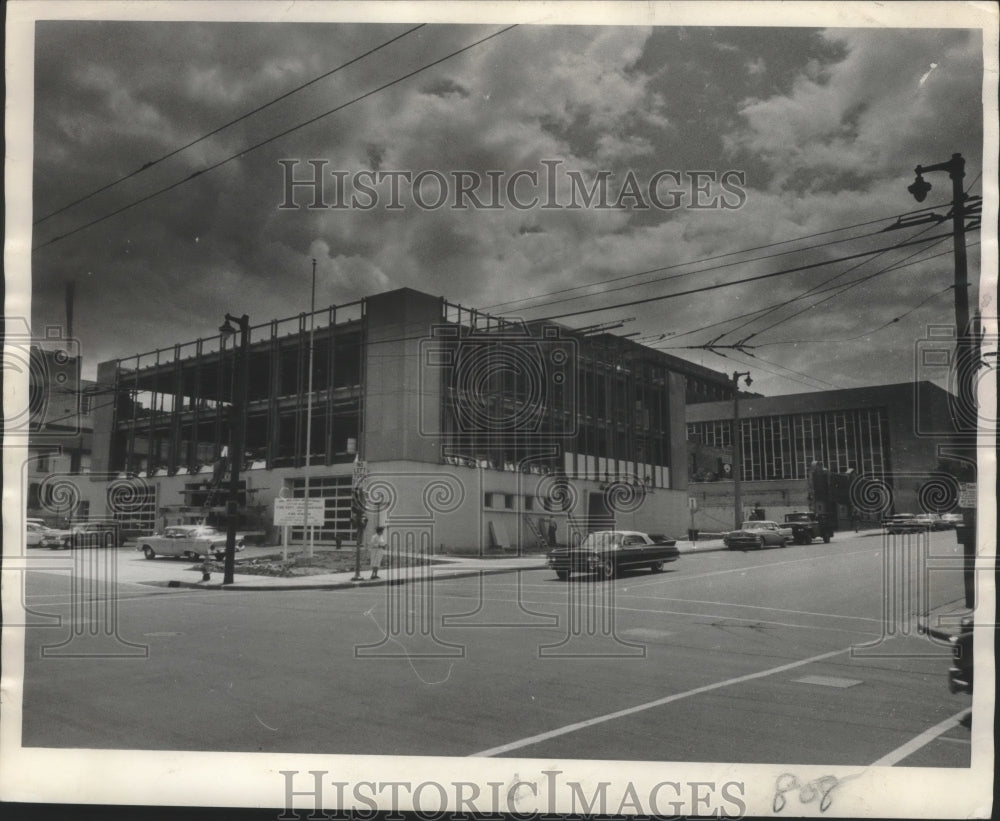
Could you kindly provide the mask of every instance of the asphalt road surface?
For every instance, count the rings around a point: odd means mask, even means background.
[[[833,542],[744,553],[726,551],[684,556],[662,573],[634,572],[606,582],[575,575],[568,583],[543,570],[352,590],[265,592],[205,591],[121,584],[108,599],[75,588],[65,572],[30,571],[26,585],[28,619],[22,737],[24,746],[50,747],[690,761],[967,767],[970,761],[969,729],[948,721],[970,708],[971,698],[947,692],[948,648],[917,632],[916,611],[962,596],[954,532],[932,533],[929,553],[888,548],[881,536],[838,535]]]

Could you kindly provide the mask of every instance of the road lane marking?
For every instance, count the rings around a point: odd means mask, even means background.
[[[963,717],[968,713],[970,708],[965,709],[925,731],[898,748],[874,762],[871,766],[894,766],[934,740],[939,736],[958,725]]]
[[[647,608],[626,607],[615,605],[614,612],[624,612],[648,614],[689,616],[687,617],[716,619],[726,622],[741,622],[776,627],[786,627],[798,629],[848,633],[866,636],[880,637],[882,633],[857,629],[807,625],[750,618],[745,618],[715,613],[705,613]],[[506,599],[481,597],[479,602],[485,602],[550,606],[561,604],[560,602],[546,601],[537,601],[524,599],[517,601]],[[440,591],[435,591],[431,594],[439,598],[451,598],[467,601],[467,597],[451,595]],[[604,601],[579,602],[594,607],[603,607]],[[544,629],[561,629],[558,624]],[[453,626],[460,627],[466,626],[453,622]]]
[[[765,606],[704,600],[691,600],[672,597],[646,596],[634,596],[638,598],[650,598],[658,601],[703,604],[727,607],[743,608],[796,615],[801,615],[850,620],[855,620],[881,624],[882,620],[877,618],[798,610]],[[626,591],[622,592],[627,595]]]
[[[671,575],[658,574],[655,580],[637,583],[631,587],[640,588],[676,581],[685,581],[712,577],[722,575],[761,570],[769,570],[779,567],[796,564],[807,563],[814,563],[819,559],[829,559],[862,554],[868,554],[879,555],[870,548],[866,549],[834,553],[816,554],[801,558],[782,560],[766,564],[724,569],[688,575],[669,574]]]
[[[724,688],[763,678],[822,661],[848,652],[850,648],[822,654],[798,661],[761,671],[713,683],[651,701],[571,724],[479,752],[471,754],[472,757],[490,757],[498,755],[610,721],[625,717],[691,697]]]
[[[764,611],[838,619],[863,621],[882,625],[882,620],[877,618],[809,611],[805,611],[782,608],[708,600],[692,600],[673,597],[655,596],[628,593],[628,588],[620,588],[616,590],[616,595],[627,595],[633,598],[649,599],[661,602],[672,602],[702,604],[723,607],[743,608]],[[521,585],[521,589],[531,588],[546,589],[554,589],[546,585]],[[491,585],[495,587],[517,589],[518,585]]]
[[[850,679],[839,677],[821,676],[810,675],[792,681],[795,683],[800,683],[812,685],[840,688],[849,688],[863,683],[863,680]]]

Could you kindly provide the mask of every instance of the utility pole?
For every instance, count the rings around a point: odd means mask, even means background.
[[[315,311],[316,260],[312,259],[312,279],[310,309],[310,321],[308,351],[308,376],[306,426],[305,483],[304,523],[308,530],[308,544],[307,555],[311,557],[314,553],[314,530],[309,520],[310,490],[311,440],[313,392],[314,339]]]
[[[742,440],[740,428],[739,403],[739,392],[738,385],[740,376],[745,377],[745,383],[748,387],[753,383],[749,372],[734,372],[732,376],[733,388],[733,408],[734,416],[733,439],[733,468],[735,516],[735,529],[740,529],[743,521],[742,490],[741,483],[742,461]]]
[[[230,436],[230,481],[227,508],[227,533],[225,553],[223,584],[233,584],[234,578],[236,531],[239,517],[239,478],[244,448],[244,414],[247,397],[247,390],[249,355],[249,317],[245,314],[238,318],[226,313],[225,322],[219,329],[223,338],[236,332],[230,322],[236,322],[240,333],[240,344],[236,354],[237,359],[234,363],[233,392],[231,407]]]
[[[952,407],[952,423],[960,448],[970,451],[968,458],[975,475],[977,460],[975,437],[978,426],[978,405],[975,388],[975,379],[980,363],[979,339],[970,326],[966,246],[965,241],[967,208],[963,182],[965,174],[965,161],[960,153],[954,153],[949,161],[926,166],[916,165],[914,182],[907,189],[918,202],[923,202],[932,186],[924,180],[922,175],[927,172],[946,171],[952,182],[952,203],[951,214],[953,226],[956,345],[955,369],[957,397]],[[956,537],[963,546],[964,559],[965,603],[967,608],[974,609],[975,596],[976,511],[967,509],[963,511],[964,524],[956,530]]]

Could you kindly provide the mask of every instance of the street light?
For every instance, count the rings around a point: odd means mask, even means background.
[[[966,225],[966,198],[963,188],[965,161],[961,154],[955,153],[949,161],[928,166],[915,167],[916,180],[906,189],[921,203],[933,186],[922,178],[924,173],[935,171],[947,171],[952,182],[952,209],[953,233],[956,336],[956,357],[959,400],[959,412],[954,419],[958,430],[962,431],[962,424],[968,420],[970,410],[976,406],[973,386],[974,362],[977,358],[970,349],[969,338],[968,274],[965,239]]]
[[[742,464],[742,440],[740,428],[739,405],[739,392],[738,385],[740,377],[745,377],[745,385],[748,387],[753,383],[749,372],[734,372],[732,376],[734,413],[733,448],[733,468],[735,515],[735,529],[741,529],[743,519],[741,478]]]
[[[247,395],[248,354],[249,332],[249,317],[245,314],[237,318],[226,313],[224,323],[219,329],[222,340],[234,335],[238,330],[231,323],[236,322],[240,335],[240,342],[234,367],[230,425],[230,477],[229,496],[227,504],[227,534],[225,554],[223,584],[232,584],[234,580],[236,533],[238,521],[239,476],[244,448],[243,421]]]
[[[955,304],[957,403],[952,406],[952,419],[955,432],[964,444],[970,434],[974,434],[978,423],[978,406],[976,401],[974,379],[979,366],[979,342],[969,325],[968,276],[965,238],[967,209],[963,181],[965,173],[965,161],[960,153],[954,153],[947,162],[915,168],[916,180],[906,189],[921,203],[932,187],[921,176],[926,172],[947,171],[952,182],[952,206]],[[965,605],[972,610],[975,604],[975,564],[976,538],[975,511],[965,511],[964,524],[956,530],[957,540],[963,544],[965,597]],[[976,461],[975,446],[973,443],[970,461],[975,467]]]

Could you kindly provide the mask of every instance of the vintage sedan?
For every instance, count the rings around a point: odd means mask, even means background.
[[[948,525],[944,523],[940,515],[933,513],[922,513],[914,515],[914,520],[920,524],[926,530],[937,531],[947,529]]]
[[[944,529],[955,528],[960,527],[964,525],[964,518],[963,514],[953,512],[941,514],[940,519],[942,525]]]
[[[885,531],[889,534],[900,535],[918,533],[923,533],[931,529],[931,523],[924,519],[919,518],[915,514],[907,513],[899,513],[887,518],[884,522]]]
[[[723,540],[728,549],[758,549],[768,546],[774,546],[785,547],[793,538],[792,527],[780,525],[776,522],[763,520],[759,521],[745,521],[740,529],[729,532]]]
[[[46,544],[52,549],[69,549],[83,547],[96,547],[111,548],[119,546],[120,542],[118,526],[112,521],[92,521],[73,524],[69,529],[56,531],[58,535],[58,540],[47,540]]]
[[[656,572],[661,572],[665,563],[675,561],[680,557],[676,541],[659,534],[648,534],[638,531],[611,530],[591,532],[579,546],[555,548],[548,553],[547,564],[553,569],[560,580],[567,580],[572,572],[596,573],[600,578],[611,579],[622,569],[644,567]]]
[[[26,524],[26,543],[27,547],[47,547],[52,548],[61,546],[62,538],[66,532],[51,528],[37,521],[33,521],[29,520]]]
[[[181,557],[195,560],[210,556],[220,560],[224,559],[226,546],[226,534],[213,527],[205,525],[179,525],[165,528],[162,534],[140,537],[137,542],[137,549],[143,553],[146,559],[153,559],[159,556]],[[244,550],[244,540],[237,536],[236,551]]]

